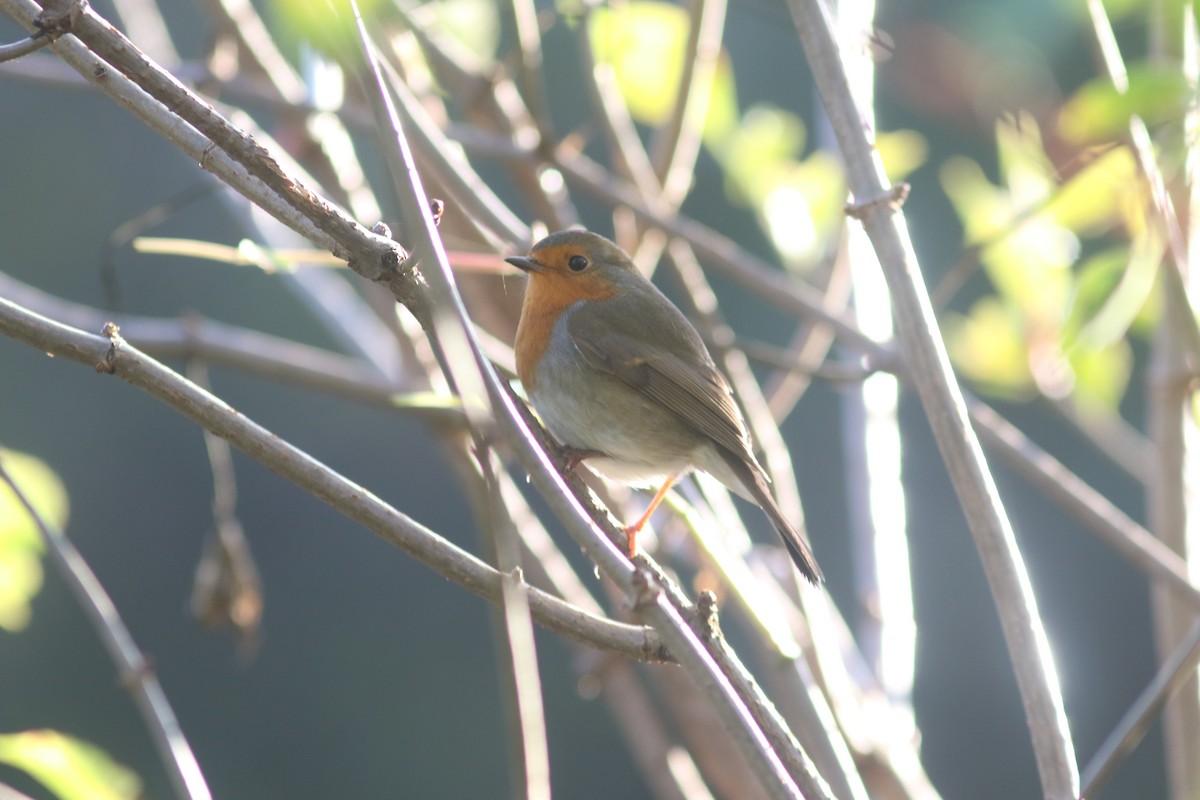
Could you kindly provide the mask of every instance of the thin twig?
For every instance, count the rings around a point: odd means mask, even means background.
[[[449,140],[423,109],[407,86],[388,63],[384,62],[390,90],[394,92],[405,125],[412,133],[414,142],[426,157],[421,163],[449,193],[451,197],[493,245],[525,247],[531,243],[531,232],[477,173],[462,153],[461,146]]]
[[[149,660],[140,650],[104,588],[67,535],[39,513],[6,469],[0,456],[0,481],[7,485],[34,522],[68,585],[83,609],[117,668],[122,685],[132,693],[177,796],[194,800],[210,800],[212,796],[200,768]]]
[[[360,268],[378,275],[394,271],[396,254],[394,242],[371,234],[342,212],[316,194],[295,177],[286,173],[269,153],[218,113],[213,107],[148,58],[131,42],[88,6],[83,6],[77,14],[42,17],[42,24],[74,34],[96,54],[130,78],[141,88],[206,137],[293,208],[335,244],[334,253],[349,260],[361,260]]]
[[[691,188],[713,91],[713,84],[721,52],[721,42],[728,5],[727,0],[688,0],[690,22],[688,39],[683,61],[683,72],[668,121],[656,130],[650,148],[650,158],[662,189],[661,196],[664,201],[676,205],[681,202]]]
[[[521,97],[516,82],[494,64],[486,64],[449,37],[441,36],[420,18],[419,9],[407,10],[401,2],[392,6],[418,40],[445,90],[452,95],[470,97],[465,116],[499,134],[496,141],[524,143],[535,150],[542,140],[542,133],[530,110]],[[560,180],[545,180],[558,176],[546,174],[550,168],[544,166],[530,169],[524,164],[509,162],[509,175],[512,183],[530,203],[536,218],[542,219],[554,229],[562,229],[577,223],[578,216]],[[457,127],[451,122],[446,133]]]
[[[48,46],[51,42],[50,38],[38,32],[22,40],[8,44],[0,45],[0,63],[21,58]]]
[[[588,695],[597,680],[603,687],[603,695],[612,716],[629,744],[632,757],[642,772],[648,786],[658,800],[706,800],[703,784],[694,765],[689,770],[686,763],[692,760],[687,751],[677,746],[658,718],[655,707],[639,679],[638,672],[626,661],[591,652],[581,652],[577,661],[585,672],[580,681],[581,693]],[[528,555],[525,561],[530,582],[535,585],[547,586],[557,595],[579,608],[597,615],[604,613],[599,603],[591,594],[532,510],[510,475],[504,471],[498,475],[499,489],[506,513]]]
[[[124,337],[140,349],[158,359],[200,357],[213,364],[229,367],[255,376],[341,396],[369,404],[405,410],[436,425],[462,425],[465,421],[458,403],[429,396],[405,395],[402,386],[381,376],[361,360],[256,331],[192,315],[177,319],[126,315],[116,315]],[[0,296],[26,309],[83,330],[98,330],[115,315],[50,295],[0,272]]]
[[[207,136],[163,107],[163,103],[88,49],[78,38],[60,35],[50,48],[92,84],[110,96],[184,153],[287,226],[343,258],[356,256],[336,241],[304,211],[299,211],[266,183],[249,172],[245,166],[236,162]],[[401,258],[392,241],[370,235],[359,227],[359,236],[347,240],[357,242],[357,256],[365,266],[375,265],[379,271],[393,270]],[[42,9],[30,0],[0,0],[0,8],[30,30]],[[208,105],[180,85],[180,89],[191,103],[214,113]],[[250,138],[243,135],[243,149],[256,147]],[[166,74],[160,71],[151,73],[156,78]],[[283,181],[300,186],[284,176]],[[104,30],[94,38],[103,38]],[[117,36],[115,29],[106,28]]]
[[[1198,512],[1190,498],[1196,433],[1187,379],[1200,365],[1200,327],[1195,312],[1200,305],[1193,296],[1190,251],[1147,126],[1140,116],[1132,113],[1128,121],[1129,142],[1139,168],[1148,185],[1154,216],[1167,243],[1167,265],[1161,274],[1163,311],[1151,358],[1151,384],[1149,418],[1150,439],[1155,447],[1154,468],[1147,483],[1149,525],[1164,544],[1180,554],[1193,572],[1196,555],[1189,545],[1190,516]],[[1164,718],[1164,736],[1170,797],[1193,798],[1200,787],[1200,774],[1194,756],[1200,737],[1200,703],[1197,699],[1197,677],[1190,676],[1189,689],[1166,707]],[[1087,6],[1093,35],[1106,72],[1119,95],[1129,92],[1129,77],[1107,14],[1100,0],[1088,0]],[[1178,598],[1159,590],[1154,594],[1154,613],[1160,660],[1165,664],[1174,645],[1183,639],[1191,610],[1182,608]],[[1151,32],[1157,43],[1155,56],[1163,56],[1164,34],[1161,13]],[[1194,36],[1194,18],[1181,26],[1180,35]]]
[[[424,327],[453,392],[464,401],[486,515],[493,518],[500,512],[498,490],[489,441],[492,396],[496,394],[498,381],[475,338],[460,297],[454,289],[452,274],[431,213],[409,144],[383,74],[383,63],[374,49],[355,0],[350,0],[356,23],[367,95],[380,132],[385,134],[384,153],[399,200],[402,219],[414,238],[413,255],[428,283],[431,309],[413,310]],[[501,650],[505,660],[506,685],[513,735],[510,741],[516,750],[512,775],[513,799],[550,800],[549,752],[537,660],[526,586],[521,575],[519,551],[513,526],[497,519],[495,524],[484,527],[493,534],[490,541],[501,575]]]
[[[1200,588],[1189,578],[1184,560],[1160,540],[1125,514],[1110,501],[1030,440],[992,409],[979,401],[970,401],[969,408],[974,428],[986,446],[995,451],[1032,485],[1074,516],[1089,530],[1123,557],[1177,597],[1195,608],[1200,610]]]
[[[1141,693],[1114,729],[1101,745],[1083,772],[1082,780],[1083,788],[1082,797],[1092,798],[1107,781],[1118,764],[1136,748],[1168,701],[1189,680],[1193,678],[1200,660],[1200,620],[1196,620],[1188,633],[1169,656],[1163,662],[1152,680]]]

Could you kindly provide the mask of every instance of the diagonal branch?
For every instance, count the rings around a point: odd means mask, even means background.
[[[153,396],[226,441],[448,579],[495,603],[499,600],[503,576],[488,565],[380,500],[376,496],[297,449],[160,363],[148,357],[113,334],[111,338],[92,335],[33,314],[0,297],[0,332],[39,350],[108,371]],[[544,627],[577,642],[640,660],[670,660],[670,656],[653,630],[612,622],[574,607],[549,594],[532,588],[528,594],[533,618]]]
[[[167,697],[150,664],[138,647],[112,601],[80,553],[66,534],[41,515],[6,470],[0,457],[0,485],[7,485],[34,522],[59,568],[117,667],[123,684],[129,688],[134,697],[177,795],[189,800],[211,800],[212,796],[193,752],[185,737]]]

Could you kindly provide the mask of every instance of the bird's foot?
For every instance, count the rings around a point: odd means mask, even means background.
[[[562,461],[562,470],[567,473],[572,473],[585,459],[603,456],[606,454],[598,450],[583,448],[577,448],[565,445],[560,447],[558,453]]]

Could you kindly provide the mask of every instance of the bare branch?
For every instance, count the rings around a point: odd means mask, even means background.
[[[1196,620],[1188,633],[1160,667],[1150,684],[1145,688],[1112,732],[1104,741],[1083,772],[1083,797],[1095,797],[1118,764],[1136,748],[1168,701],[1188,681],[1194,678],[1200,659],[1200,620]]]
[[[289,444],[214,397],[116,337],[112,339],[92,335],[35,315],[0,297],[0,332],[39,350],[88,365],[99,366],[157,398],[170,407],[226,440],[253,458],[447,578],[492,602],[499,602],[501,573],[378,499],[374,495]],[[671,658],[652,630],[604,620],[538,590],[530,590],[530,607],[536,622],[574,641],[641,660],[667,660]]]
[[[891,292],[898,331],[910,371],[976,543],[997,606],[1022,697],[1045,796],[1051,800],[1073,800],[1078,797],[1078,777],[1073,745],[1049,648],[1026,571],[1009,522],[980,449],[968,421],[965,403],[952,372],[910,242],[892,210],[878,204],[865,209],[863,224],[875,248]],[[847,175],[853,195],[859,202],[888,196],[877,155],[851,92],[825,7],[817,0],[789,0],[797,31],[847,165]]]
[[[51,43],[51,39],[39,32],[27,38],[10,44],[0,45],[0,63],[21,58],[45,47]]]
[[[123,685],[132,693],[177,796],[190,800],[208,800],[212,797],[200,768],[149,660],[139,649],[112,601],[80,553],[66,534],[41,515],[6,470],[0,456],[0,481],[8,486],[35,524],[62,574],[115,664]]]

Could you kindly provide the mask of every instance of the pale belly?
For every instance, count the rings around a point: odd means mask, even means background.
[[[627,484],[652,484],[697,465],[697,450],[709,449],[696,433],[676,416],[618,380],[588,365],[573,349],[561,324],[552,335],[559,339],[548,349],[537,371],[535,388],[530,394],[530,399],[547,428],[562,445],[577,449],[601,451],[605,456],[589,457],[584,463],[602,475]],[[561,357],[564,352],[574,357]]]

